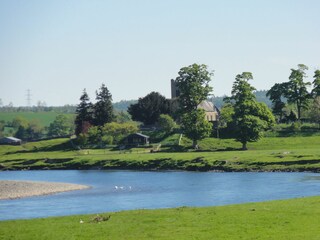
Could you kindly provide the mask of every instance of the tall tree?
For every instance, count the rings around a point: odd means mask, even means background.
[[[179,101],[181,109],[184,113],[194,110],[196,110],[198,105],[203,101],[207,99],[211,91],[213,90],[209,83],[213,74],[213,73],[208,71],[206,65],[193,64],[187,67],[181,68],[176,79],[177,88],[178,87],[180,92]]]
[[[310,100],[311,96],[306,87],[312,84],[309,82],[304,82],[304,78],[306,77],[306,73],[304,72],[309,69],[306,65],[300,64],[299,64],[297,69],[291,69],[291,73],[289,77],[289,81],[287,85],[287,90],[285,93],[285,97],[287,98],[289,103],[292,103],[296,104],[298,113],[298,119],[300,122],[301,118],[301,110],[304,109],[308,108],[309,98]]]
[[[133,120],[142,122],[146,125],[148,125],[155,124],[158,120],[160,115],[163,114],[168,114],[170,110],[169,103],[169,101],[163,96],[160,93],[156,92],[152,92],[142,98],[139,98],[138,102],[135,104],[130,105],[128,109],[128,113],[131,115]]]
[[[257,102],[255,96],[252,92],[256,89],[250,85],[249,80],[253,79],[252,73],[248,72],[243,72],[242,74],[238,74],[232,88],[232,95],[231,99],[234,100],[234,114],[232,115],[234,123],[236,127],[235,131],[236,133],[236,141],[242,142],[242,149],[247,151],[247,142],[257,141],[261,138],[263,130],[271,126],[275,122],[274,117],[271,112],[265,104]]]
[[[84,132],[88,129],[87,125],[91,125],[92,119],[92,104],[86,91],[86,89],[84,89],[82,94],[80,98],[80,102],[76,109],[75,127],[75,131],[76,135],[79,135],[81,133],[86,133]]]
[[[193,147],[197,148],[197,141],[209,136],[212,130],[212,124],[207,121],[205,117],[205,112],[201,109],[197,109],[199,104],[208,98],[209,95],[213,88],[209,85],[213,73],[208,71],[206,65],[193,64],[189,66],[181,68],[175,81],[180,93],[178,98],[181,115],[181,123],[182,129],[184,134],[190,138],[193,142]]]
[[[102,84],[99,90],[99,93],[97,90],[96,94],[96,98],[97,102],[95,103],[93,107],[94,111],[94,117],[93,122],[95,126],[102,126],[106,123],[109,123],[113,121],[115,117],[113,112],[112,97],[112,96],[107,87],[103,84]]]
[[[314,77],[313,86],[312,95],[315,97],[320,96],[320,70],[316,70],[314,74],[315,74]]]
[[[286,91],[287,87],[287,83],[277,83],[267,92],[266,96],[269,97],[272,102],[272,110],[274,114],[274,115],[278,116],[280,122],[283,116],[283,108],[285,107],[285,103],[283,101],[283,97]]]

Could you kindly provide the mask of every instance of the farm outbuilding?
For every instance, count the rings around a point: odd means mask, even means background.
[[[129,145],[133,145],[137,146],[142,145],[148,145],[149,143],[149,139],[150,137],[146,135],[139,133],[135,133],[130,135],[125,139],[125,144]]]
[[[21,145],[22,140],[14,137],[5,137],[0,139],[0,144],[3,145]]]

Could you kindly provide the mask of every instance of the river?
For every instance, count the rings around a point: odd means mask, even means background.
[[[312,173],[227,173],[205,172],[182,172],[170,171],[164,172],[130,171],[98,171],[56,170],[54,171],[16,171],[0,172],[0,180],[22,180],[43,181],[62,182],[89,185],[90,189],[43,196],[12,200],[0,200],[0,220],[21,219],[55,216],[108,212],[124,210],[166,208],[185,206],[213,206],[240,203],[294,198],[299,197],[320,195],[320,174]]]

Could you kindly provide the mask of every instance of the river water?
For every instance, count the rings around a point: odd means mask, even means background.
[[[124,210],[139,209],[169,208],[183,206],[213,206],[239,203],[252,202],[320,195],[320,174],[312,173],[226,173],[204,172],[151,172],[129,171],[88,171],[68,170],[56,171],[20,171],[0,172],[0,180],[22,180],[43,181],[62,182],[89,185],[91,189],[62,193],[51,195],[12,200],[0,200],[0,220],[19,219],[80,214],[108,212]]]

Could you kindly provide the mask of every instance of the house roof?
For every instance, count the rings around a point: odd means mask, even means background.
[[[214,106],[212,102],[207,101],[203,101],[196,107],[202,109],[203,109],[207,112],[214,112],[216,111]]]
[[[22,140],[14,137],[5,137],[1,139],[4,140],[8,140],[16,142],[20,141]]]
[[[137,135],[144,138],[149,138],[149,136],[139,133],[135,133],[131,135]]]

